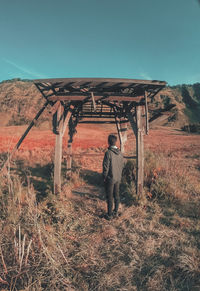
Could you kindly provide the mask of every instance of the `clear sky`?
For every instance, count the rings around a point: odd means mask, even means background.
[[[31,79],[37,78],[78,77],[105,77],[143,79],[153,79],[167,81],[170,85],[200,82],[200,5],[199,0],[62,0],[0,0],[0,81],[14,78]]]

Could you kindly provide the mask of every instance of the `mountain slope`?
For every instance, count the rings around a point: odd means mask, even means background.
[[[160,92],[156,95],[153,101],[156,107],[160,107],[164,108],[171,104],[177,105],[172,109],[169,118],[161,125],[182,126],[186,123],[200,122],[200,82],[192,85],[179,85],[171,87],[166,87]]]

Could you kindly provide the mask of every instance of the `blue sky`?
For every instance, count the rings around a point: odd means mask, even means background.
[[[0,81],[15,78],[32,79],[36,78],[79,77],[105,77],[143,79],[154,79],[166,81],[171,85],[200,82],[200,4],[197,0],[67,0],[0,0]]]

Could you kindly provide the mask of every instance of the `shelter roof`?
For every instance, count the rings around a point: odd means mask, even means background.
[[[158,93],[162,88],[166,86],[166,82],[162,81],[152,80],[123,79],[116,78],[58,78],[54,79],[38,79],[33,81],[36,86],[47,100],[52,101],[79,101],[83,100],[92,93],[96,96],[104,96],[107,100],[111,101],[115,100],[120,101],[133,101],[136,97],[144,95],[145,90],[147,92],[149,97],[151,97]]]

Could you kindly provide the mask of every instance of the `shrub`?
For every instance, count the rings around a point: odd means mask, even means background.
[[[181,128],[182,130],[187,132],[190,133],[200,133],[200,123],[192,123],[194,124],[189,124],[185,125]]]

